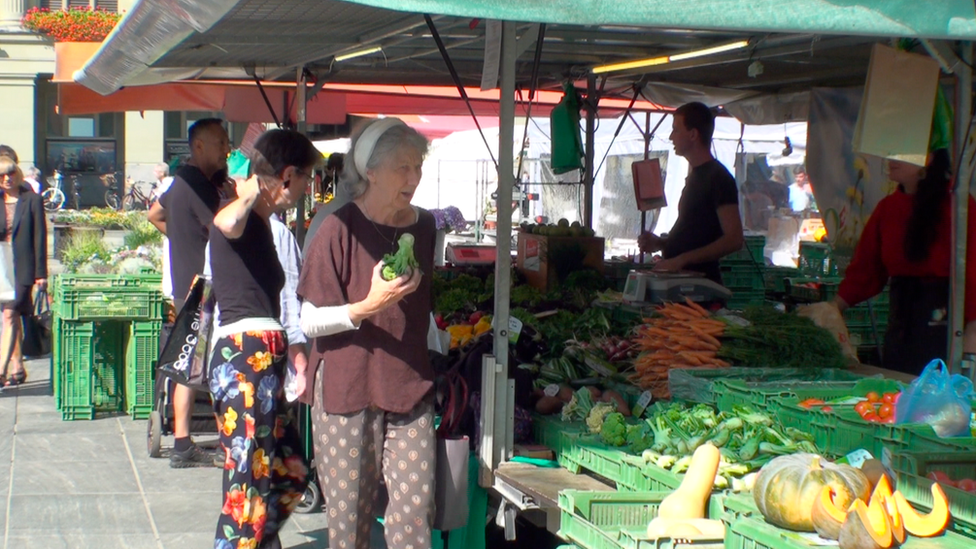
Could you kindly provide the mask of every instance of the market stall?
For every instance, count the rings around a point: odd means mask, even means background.
[[[716,315],[694,303],[640,308],[593,306],[583,280],[551,287],[513,285],[508,235],[511,204],[503,200],[498,206],[498,259],[492,276],[446,279],[448,285],[468,284],[470,295],[453,294],[455,303],[438,305],[460,351],[478,342],[475,332],[487,324],[472,316],[490,307],[494,320],[481,335],[489,345],[473,369],[481,382],[480,428],[483,481],[505,496],[500,516],[513,520],[516,510],[543,509],[558,520],[562,537],[582,547],[642,547],[695,539],[694,545],[807,548],[812,538],[791,531],[840,537],[843,547],[890,547],[903,541],[906,547],[968,547],[967,493],[928,489],[926,468],[961,477],[968,461],[920,464],[916,451],[944,450],[972,458],[970,437],[944,438],[923,422],[892,423],[872,420],[892,417],[885,405],[906,389],[890,382],[846,376],[841,347],[830,333],[791,313],[746,307],[743,315]],[[872,1],[851,6],[813,0],[785,5],[772,2],[681,3],[642,2],[643,8],[550,3],[399,2],[398,9],[513,20],[709,29],[713,32],[736,31],[847,33],[971,39],[974,7],[966,2],[943,3],[938,10]],[[171,71],[221,66],[254,73],[256,66],[238,58],[198,65],[196,44],[176,45],[185,38],[217,45],[221,35],[207,33],[215,24],[228,35],[247,30],[251,12],[226,1],[225,10],[202,14],[189,8],[185,18],[147,0],[140,2],[76,79],[103,93]],[[547,403],[531,421],[538,441],[548,446],[563,469],[552,473],[507,464],[514,455],[520,369],[509,356],[535,350],[543,358],[527,392],[529,399]],[[511,153],[519,45],[517,24],[504,22],[500,32],[499,195],[511,194],[515,163]],[[261,68],[266,75],[365,46],[421,24],[381,10],[387,33],[356,30],[354,46],[332,46],[315,56],[289,51]],[[836,493],[824,492],[820,458],[789,458],[799,452],[840,459],[864,444],[881,456],[888,447],[894,472],[888,480],[873,461],[870,486],[867,473],[825,466],[837,478]],[[763,360],[776,370],[789,358],[802,368],[801,376],[774,381],[764,372],[737,379],[728,375],[734,366],[754,368]],[[591,481],[569,476],[574,471],[596,473],[621,491],[611,495],[552,490],[558,483],[590,490]],[[642,390],[673,397],[688,385],[697,387],[684,404],[641,403]],[[717,372],[714,378],[672,384],[672,372]],[[150,32],[161,15],[175,26],[162,38]],[[583,181],[591,185],[596,162],[590,145]],[[836,366],[837,374],[809,374],[825,364]],[[789,480],[774,472],[747,479],[749,473],[780,468]],[[743,286],[765,295],[765,278],[761,290],[751,277]],[[754,480],[754,498],[736,496]],[[353,3],[325,2],[338,14]],[[801,41],[770,46],[787,52]],[[557,409],[567,420],[540,417]],[[593,74],[587,78],[590,97],[597,89]],[[540,350],[531,330],[549,341]],[[819,528],[810,514],[816,507],[822,515]],[[615,304],[621,300],[604,293],[601,301]],[[969,113],[968,94],[958,110]],[[460,288],[448,288],[438,295],[440,299]],[[591,139],[595,128],[591,117],[587,134]],[[862,507],[844,508],[856,499]],[[480,71],[480,59],[468,65]],[[793,515],[781,507],[799,508]]]

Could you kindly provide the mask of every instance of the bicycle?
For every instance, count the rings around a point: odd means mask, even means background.
[[[103,184],[108,189],[105,191],[104,198],[105,204],[112,209],[116,210],[120,210],[120,203],[117,191],[117,181],[116,174],[112,173],[108,173],[100,176],[99,177]]]
[[[150,183],[138,181],[126,186],[128,189],[122,200],[122,209],[125,211],[131,211],[137,209],[149,210],[152,205],[157,199],[156,193],[158,182],[152,182]],[[148,193],[141,189],[147,184],[150,185]]]
[[[63,177],[60,172],[55,171],[52,178],[54,182],[49,188],[44,190],[41,195],[43,201],[44,209],[49,212],[59,211],[64,206],[66,199],[64,192],[61,190]]]

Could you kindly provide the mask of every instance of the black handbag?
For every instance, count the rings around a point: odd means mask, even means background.
[[[52,344],[52,315],[46,290],[41,290],[37,292],[34,304],[34,312],[28,316],[23,316],[23,334],[22,351],[23,355],[31,357],[39,357],[47,355],[51,352]]]

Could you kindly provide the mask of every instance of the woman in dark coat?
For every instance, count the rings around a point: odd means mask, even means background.
[[[14,301],[2,303],[3,319],[3,336],[0,342],[0,358],[4,367],[0,379],[6,387],[26,382],[26,372],[24,368],[21,346],[23,335],[21,316],[33,314],[33,288],[45,289],[47,284],[47,237],[46,222],[42,198],[24,183],[23,175],[16,163],[9,156],[0,156],[0,194],[3,198],[4,208],[0,208],[0,241],[10,243],[12,249],[15,292]]]

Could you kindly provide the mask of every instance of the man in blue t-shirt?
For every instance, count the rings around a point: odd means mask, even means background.
[[[719,267],[720,259],[741,249],[744,241],[735,179],[723,165],[714,158],[711,152],[711,143],[714,130],[714,117],[706,105],[696,102],[683,105],[673,113],[673,125],[670,137],[677,155],[684,157],[691,167],[678,207],[678,218],[668,235],[664,237],[647,232],[639,236],[639,245],[643,253],[662,252],[663,258],[654,268],[658,271],[691,271],[703,273],[708,279],[722,283]]]

